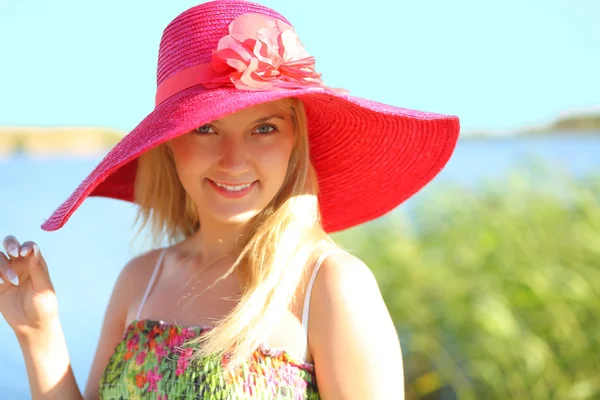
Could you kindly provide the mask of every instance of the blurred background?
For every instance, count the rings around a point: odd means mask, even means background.
[[[351,94],[402,107],[458,115],[461,119],[461,138],[451,162],[429,186],[384,218],[335,235],[335,239],[373,268],[401,338],[405,358],[407,399],[600,399],[600,80],[599,1],[546,0],[486,2],[472,0],[401,2],[374,0],[368,2],[263,0],[291,20],[328,86],[347,88]],[[59,296],[61,316],[79,386],[85,385],[108,297],[120,269],[133,256],[149,248],[143,236],[133,243],[135,209],[129,203],[90,197],[59,232],[43,232],[39,226],[93,168],[114,143],[153,110],[157,48],[163,28],[180,12],[198,3],[184,0],[153,1],[0,0],[0,234],[38,242],[47,260]],[[26,371],[18,343],[3,319],[0,323],[0,399],[29,399]]]

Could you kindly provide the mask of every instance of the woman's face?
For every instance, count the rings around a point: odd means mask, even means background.
[[[169,142],[180,181],[187,192],[196,204],[201,221],[207,217],[223,223],[245,223],[265,208],[278,192],[284,181],[294,142],[294,129],[291,114],[276,103],[267,103],[248,108],[198,128]]]

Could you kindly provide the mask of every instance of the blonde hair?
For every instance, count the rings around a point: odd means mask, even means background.
[[[318,186],[316,174],[309,160],[308,126],[303,103],[296,99],[286,99],[277,103],[290,112],[294,125],[295,141],[284,182],[278,193],[270,203],[249,222],[249,234],[241,244],[239,257],[221,279],[236,271],[243,271],[242,279],[243,285],[241,298],[232,311],[211,330],[187,343],[199,345],[195,357],[201,357],[217,354],[221,356],[227,355],[229,366],[233,367],[248,357],[265,340],[264,336],[292,303],[297,289],[305,276],[306,267],[314,260],[315,250],[325,241],[332,243],[322,227],[317,196]],[[135,200],[140,206],[137,220],[142,220],[142,228],[150,224],[152,235],[157,243],[166,237],[172,244],[192,235],[200,229],[197,213],[195,206],[178,179],[173,160],[166,145],[161,145],[142,155],[139,160],[135,186]]]

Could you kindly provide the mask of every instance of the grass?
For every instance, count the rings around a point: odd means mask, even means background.
[[[591,399],[600,397],[600,281],[600,178],[586,177],[576,180],[553,171],[537,169],[526,174],[515,174],[506,180],[493,182],[474,188],[451,184],[430,191],[409,209],[402,208],[385,218],[336,235],[337,241],[362,259],[373,269],[399,332],[403,346],[407,379],[407,399],[418,399],[449,385],[460,399]]]

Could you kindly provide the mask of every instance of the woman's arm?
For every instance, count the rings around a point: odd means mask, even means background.
[[[58,319],[38,333],[17,336],[25,361],[32,399],[51,399],[78,400],[82,398],[72,370],[66,343],[62,328]]]
[[[332,255],[325,260],[317,276],[313,290],[309,320],[309,347],[315,363],[320,394],[324,400],[359,400],[404,399],[404,380],[401,349],[397,333],[373,274],[363,262],[350,255]]]
[[[31,241],[20,244],[16,237],[9,235],[4,238],[3,246],[6,253],[0,251],[0,291],[0,310],[4,318],[15,333],[23,354],[27,370],[32,399],[82,399],[73,374],[66,344],[58,313],[58,303],[46,262],[37,245]]]
[[[16,272],[19,279],[12,284],[0,283],[0,310],[15,332],[23,354],[26,366],[32,399],[39,400],[43,399],[78,400],[83,398],[79,389],[72,370],[66,342],[58,314],[57,299],[44,259],[34,242],[27,242],[21,247],[16,239],[11,236],[4,240],[5,247],[16,246],[16,254],[22,251],[25,255],[8,257],[0,250],[0,276],[7,276],[9,268]],[[131,261],[122,271],[116,283],[106,312],[98,346],[87,384],[85,399],[94,400],[98,398],[99,380],[115,347],[123,335],[127,313],[129,306],[147,278],[147,262],[152,262],[156,255],[148,254]]]

